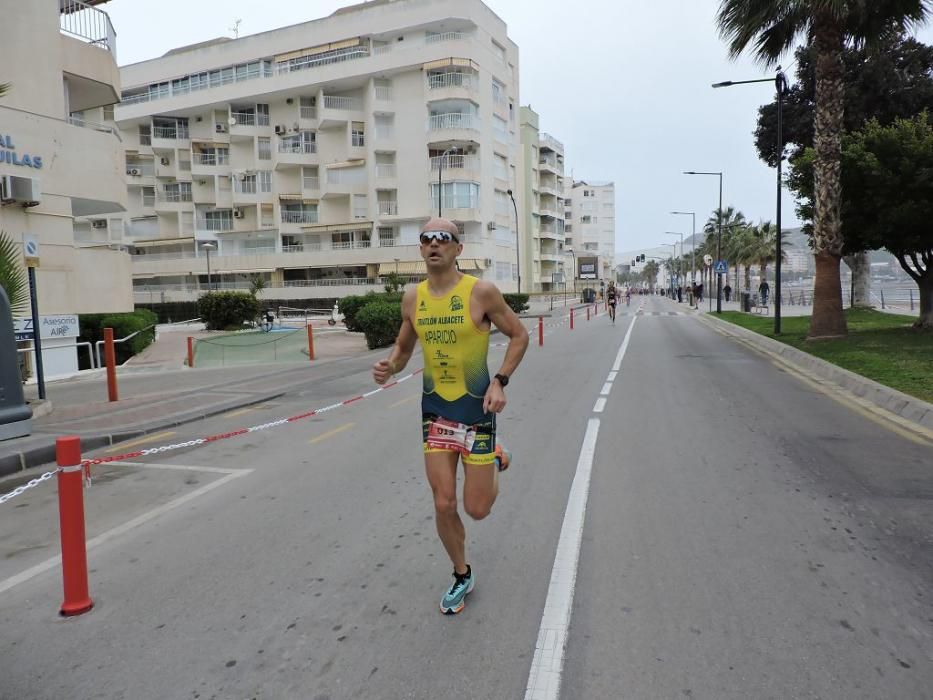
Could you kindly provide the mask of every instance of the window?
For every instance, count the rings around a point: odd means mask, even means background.
[[[300,118],[305,119],[316,119],[316,97],[300,97]]]
[[[501,190],[495,190],[495,209],[497,214],[507,215],[511,212],[510,203],[510,199],[507,193]]]
[[[232,210],[214,210],[205,212],[205,220],[204,218],[205,229],[209,231],[221,231],[232,230],[233,226],[232,214]]]
[[[369,213],[368,206],[368,196],[364,194],[362,195],[353,195],[353,215],[354,219],[366,219]]]
[[[154,206],[155,196],[155,187],[142,187],[142,207],[150,207]]]
[[[498,154],[494,154],[494,167],[495,177],[504,180],[508,180],[508,163],[506,158]]]
[[[260,207],[260,226],[264,228],[274,226],[273,209],[273,204],[262,204]]]
[[[500,105],[505,102],[505,86],[501,82],[494,78],[492,79],[492,96],[494,104]]]
[[[476,208],[479,204],[479,184],[473,182],[456,181],[443,183],[441,199],[441,209],[462,208]],[[431,183],[431,198],[432,206],[436,206],[438,199],[437,183]]]
[[[271,137],[259,137],[257,140],[258,160],[271,160],[272,156],[271,147]]]
[[[114,121],[114,105],[105,105],[102,112],[104,121]]]
[[[492,49],[497,59],[504,63],[506,56],[505,48],[493,39],[491,41],[492,45]]]
[[[580,223],[587,224],[591,223],[592,216],[588,215],[584,215],[580,217]]]
[[[498,262],[498,260],[495,264],[496,274],[496,280],[505,280],[510,278],[512,265],[508,262]]]
[[[390,115],[375,115],[375,130],[376,138],[379,140],[389,139],[393,137],[394,125],[394,118]]]
[[[267,126],[270,124],[269,109],[269,104],[256,104],[257,124],[259,126]]]
[[[258,171],[258,182],[259,192],[266,193],[272,192],[271,171]]]
[[[378,229],[379,243],[380,247],[391,247],[396,245],[396,233],[394,227],[379,227]]]
[[[354,147],[361,147],[365,146],[364,125],[362,122],[353,122],[351,129],[351,145]]]
[[[320,189],[319,171],[317,167],[306,167],[302,169],[302,185],[303,189],[312,190],[316,190]]]
[[[506,120],[496,115],[493,115],[493,129],[495,138],[503,143],[508,143],[508,128]]]

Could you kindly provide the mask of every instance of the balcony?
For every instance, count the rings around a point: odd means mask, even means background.
[[[432,114],[428,120],[427,127],[430,132],[457,131],[479,131],[482,122],[478,116],[468,113],[447,113],[445,114]]]
[[[208,153],[199,153],[195,152],[192,157],[191,166],[191,172],[193,176],[206,176],[229,175],[230,171],[229,157],[226,153],[222,154]]]
[[[397,177],[397,167],[395,164],[381,163],[377,163],[375,167],[375,177],[379,179],[391,179]]]
[[[234,222],[231,214],[231,217],[214,218],[210,219],[198,218],[196,228],[199,233],[208,233],[229,232],[234,230]]]
[[[539,136],[539,149],[549,149],[563,155],[564,152],[564,148],[563,144],[552,136],[546,133],[541,133]]]
[[[476,179],[479,175],[480,169],[480,160],[478,156],[452,154],[445,156],[435,156],[429,158],[429,167],[432,172],[436,174],[439,168],[443,168],[443,172],[447,177],[456,179],[457,178]],[[436,176],[432,176],[433,181],[437,179]]]
[[[562,217],[562,210],[558,210],[555,205],[551,204],[541,203],[538,208],[539,215],[543,217],[560,218]]]
[[[563,162],[558,160],[556,157],[546,157],[539,160],[539,168],[540,172],[549,172],[558,175],[563,175]]]
[[[448,99],[473,99],[478,94],[479,86],[478,76],[472,73],[452,72],[432,73],[426,76],[426,85],[429,101]]]
[[[391,86],[387,85],[374,85],[374,96],[376,101],[391,101],[393,98],[393,91]]]
[[[350,121],[365,121],[363,113],[363,100],[357,97],[325,95],[322,101],[320,113],[320,128],[325,129],[339,127]]]
[[[60,29],[61,33],[110,52],[116,62],[116,33],[107,13],[80,0],[60,0]]]
[[[126,172],[126,184],[130,186],[150,186],[154,183],[153,178],[155,174],[154,164],[151,161],[146,163],[127,163],[125,168]]]
[[[166,150],[171,151],[190,147],[190,135],[188,129],[183,127],[153,126],[151,136],[151,145],[154,150]]]
[[[166,192],[162,190],[158,190],[156,198],[155,207],[156,211],[170,212],[191,211],[193,202],[193,194],[189,191],[180,192],[176,191]]]
[[[280,213],[281,229],[282,233],[296,233],[301,232],[302,227],[318,223],[319,217],[317,210],[287,210],[283,209]]]
[[[562,232],[558,231],[557,227],[552,225],[542,224],[540,228],[540,238],[545,239],[559,241],[563,241],[566,235]]]
[[[394,200],[380,200],[378,203],[378,209],[380,217],[389,217],[398,215],[398,203]]]
[[[320,193],[320,178],[317,176],[306,176],[302,178],[302,188],[303,192],[309,192]]]
[[[264,135],[268,132],[270,125],[270,119],[268,114],[258,114],[254,112],[231,111],[229,121],[228,119],[229,128],[228,132],[231,140],[243,139],[247,138],[251,139],[258,135]]]
[[[77,112],[119,102],[119,91],[120,78],[115,56],[116,36],[107,13],[79,0],[60,0],[60,32],[61,58],[68,95],[69,110]]]
[[[297,167],[305,165],[315,165],[319,163],[317,155],[317,146],[315,142],[297,142],[284,140],[279,142],[277,149],[275,165],[277,169],[285,167]]]

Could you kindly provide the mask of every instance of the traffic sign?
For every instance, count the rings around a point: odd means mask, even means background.
[[[720,260],[716,262],[715,269],[716,274],[728,274],[728,269],[727,265],[725,261]]]
[[[25,261],[28,267],[39,267],[39,244],[38,237],[33,234],[27,234],[23,233],[23,249]]]
[[[704,258],[704,261],[707,266],[711,265],[713,261],[713,257],[709,254],[705,254],[703,260]]]

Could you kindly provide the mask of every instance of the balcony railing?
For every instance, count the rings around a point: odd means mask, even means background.
[[[430,34],[426,36],[425,41],[426,44],[430,44],[439,42],[465,39],[467,35],[462,32],[443,32],[445,33]]]
[[[473,75],[469,73],[453,72],[441,73],[429,74],[427,78],[428,89],[433,90],[454,87],[459,87],[467,89],[474,89],[477,85]]]
[[[352,240],[350,241],[331,241],[331,249],[336,250],[356,249],[371,248],[371,240]]]
[[[312,120],[317,118],[317,111],[315,106],[300,106],[300,118]]]
[[[308,177],[303,177],[302,184],[303,189],[307,190],[311,190],[315,191],[320,189],[320,178],[318,177],[306,176]]]
[[[325,109],[345,111],[362,110],[362,102],[359,98],[342,96],[325,96],[323,98],[323,105]]]
[[[458,155],[454,154],[445,156],[435,156],[430,158],[430,169],[435,172],[442,166],[444,170],[453,169],[473,169],[478,167],[478,157],[470,155]]]
[[[391,101],[393,96],[392,87],[390,86],[386,86],[376,85],[375,88],[375,96],[376,100],[383,101]]]
[[[197,230],[202,231],[220,232],[233,230],[233,220],[231,216],[230,218],[214,219],[198,219],[197,226]]]
[[[479,130],[480,120],[477,116],[466,113],[448,113],[431,115],[429,119],[428,126],[429,130],[433,131],[447,129],[468,129]]]
[[[155,138],[169,140],[185,140],[189,138],[189,133],[187,129],[175,127],[154,126],[152,130],[152,137]]]
[[[397,168],[395,164],[376,164],[375,169],[375,173],[377,178],[394,178],[397,174]]]
[[[126,174],[132,177],[150,177],[154,176],[155,171],[153,163],[149,162],[145,163],[134,163],[130,162],[125,165],[126,170]]]
[[[195,153],[193,155],[193,163],[204,166],[224,166],[229,165],[229,155],[225,153],[223,154]]]
[[[151,134],[139,134],[139,142],[141,146],[151,146]]]
[[[232,112],[231,116],[235,121],[235,125],[244,126],[256,126],[257,122],[255,113],[247,112]]]
[[[142,206],[145,208],[150,208],[154,207],[155,199],[155,195],[142,195]]]
[[[160,191],[158,195],[158,201],[172,203],[193,202],[193,197],[191,191],[167,191],[169,192]]]
[[[60,31],[65,34],[108,51],[116,58],[116,34],[107,13],[80,0],[61,0],[60,5]]]
[[[384,200],[378,202],[379,215],[398,215],[398,206],[397,201],[392,201]]]
[[[304,224],[314,224],[318,222],[318,211],[291,211],[283,210],[281,213],[281,220],[283,223]]]
[[[316,153],[316,142],[297,142],[281,141],[278,146],[278,153],[295,154],[312,154]]]

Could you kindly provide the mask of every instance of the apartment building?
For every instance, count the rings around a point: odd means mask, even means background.
[[[526,290],[537,292],[560,291],[569,280],[572,266],[565,266],[565,220],[564,145],[551,135],[539,131],[539,115],[526,105],[521,110],[522,180],[522,199],[526,204],[523,213],[522,227],[528,234],[524,239],[522,272],[524,279],[530,279]]]
[[[579,180],[569,183],[565,192],[565,242],[573,251],[578,278],[584,280],[603,280],[614,279],[615,255],[615,196],[614,183]]]
[[[514,291],[518,276],[513,208],[508,192],[515,189],[518,148],[518,52],[502,20],[479,0],[379,0],[341,9],[325,18],[237,39],[219,39],[170,51],[162,57],[121,68],[123,96],[114,116],[124,141],[129,213],[124,233],[133,250],[133,280],[137,301],[192,299],[208,286],[208,263],[213,288],[246,288],[255,273],[267,280],[266,298],[289,299],[342,296],[379,288],[390,271],[418,281],[426,274],[417,243],[420,225],[438,211],[460,225],[464,247],[459,268]]]
[[[124,147],[116,130],[89,117],[119,100],[120,84],[116,57],[116,34],[100,0],[32,0],[4,3],[7,30],[0,46],[0,64],[8,68],[1,81],[11,83],[0,104],[0,229],[18,243],[26,237],[38,244],[37,290],[39,319],[19,319],[15,329],[23,347],[30,347],[34,327],[40,329],[46,378],[77,371],[78,314],[132,311],[133,305],[130,256],[121,248],[123,215],[127,195],[123,177]]]

